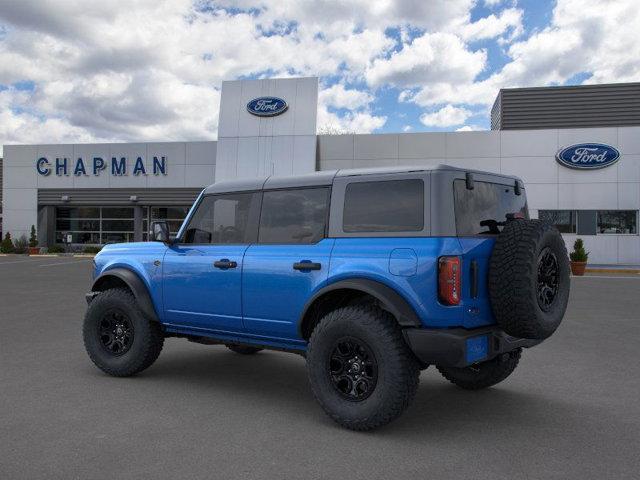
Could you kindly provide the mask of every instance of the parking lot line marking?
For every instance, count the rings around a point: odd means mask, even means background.
[[[21,260],[5,262],[0,262],[0,266],[3,265],[13,264],[24,263],[31,263],[32,261],[39,260],[44,260],[40,258],[32,258],[34,259],[25,260]]]
[[[39,267],[44,267],[60,265],[67,265],[81,263],[89,262],[91,260],[87,259],[83,259],[83,260],[74,261],[66,262],[60,262],[47,264],[39,265]]]

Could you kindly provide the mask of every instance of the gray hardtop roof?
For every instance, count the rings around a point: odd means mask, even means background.
[[[467,172],[509,179],[513,181],[520,180],[518,177],[485,171],[461,168],[442,164],[437,165],[415,166],[407,166],[349,169],[320,171],[308,174],[293,176],[273,176],[224,181],[219,182],[206,187],[204,193],[209,194],[243,191],[252,191],[264,189],[294,188],[299,187],[326,186],[332,185],[334,178],[341,177],[372,175],[381,175],[399,173],[422,172],[432,171]]]

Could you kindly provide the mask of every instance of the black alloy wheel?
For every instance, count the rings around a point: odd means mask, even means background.
[[[378,375],[378,367],[375,357],[368,346],[360,340],[352,337],[343,337],[336,342],[329,360],[329,373],[332,385],[341,396],[350,401],[361,401],[369,397],[376,387]]]
[[[556,256],[549,247],[545,247],[540,253],[538,261],[537,284],[537,297],[539,307],[544,311],[548,311],[553,304],[557,296],[559,283],[559,267],[558,260]]]
[[[101,346],[109,353],[114,356],[120,356],[125,354],[130,349],[133,342],[134,332],[133,324],[127,315],[119,311],[112,310],[105,313],[98,325],[98,334]]]

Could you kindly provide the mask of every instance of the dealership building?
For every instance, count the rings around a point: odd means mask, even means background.
[[[66,242],[76,245],[146,240],[150,221],[166,219],[175,231],[202,188],[216,181],[270,175],[293,175],[322,170],[392,166],[424,166],[438,164],[516,175],[524,179],[531,216],[551,220],[559,227],[569,245],[578,236],[584,239],[592,263],[640,264],[640,238],[638,234],[638,212],[640,208],[640,83],[512,89],[500,90],[491,112],[491,131],[324,135],[316,135],[318,78],[223,81],[217,141],[140,143],[5,145],[0,170],[2,189],[2,231],[16,239],[36,226],[41,247]]]

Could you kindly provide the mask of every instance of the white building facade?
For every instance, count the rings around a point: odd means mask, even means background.
[[[4,145],[2,192],[3,212],[2,229],[14,238],[28,234],[32,224],[37,227],[40,244],[46,247],[66,240],[75,245],[144,240],[151,220],[167,218],[176,229],[199,190],[217,180],[272,175],[294,175],[320,170],[407,165],[416,167],[441,163],[460,167],[516,175],[524,179],[531,216],[551,219],[559,226],[569,245],[578,236],[584,239],[592,263],[621,264],[640,264],[640,237],[638,233],[638,212],[640,208],[640,126],[507,130],[468,132],[336,135],[316,135],[318,83],[317,78],[269,79],[223,82],[218,142],[50,145]],[[569,168],[557,160],[558,152],[570,146],[603,144],[619,155],[604,168],[590,169]]]

